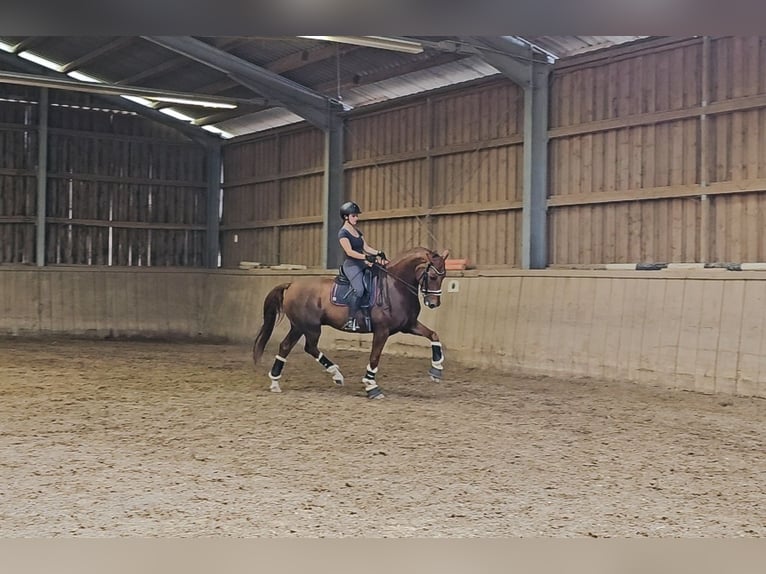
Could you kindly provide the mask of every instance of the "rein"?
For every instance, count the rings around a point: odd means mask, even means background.
[[[427,295],[441,295],[443,290],[428,290],[429,272],[432,268],[437,275],[442,276],[446,274],[446,269],[440,272],[432,262],[428,261],[424,270],[421,274],[417,281],[417,287],[413,287],[410,283],[402,279],[398,276],[390,272],[387,268],[376,263],[375,266],[391,277],[404,285],[409,292],[417,296],[419,292],[423,294],[424,298]]]

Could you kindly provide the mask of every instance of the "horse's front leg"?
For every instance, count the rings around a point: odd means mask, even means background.
[[[374,332],[370,357],[365,376],[362,380],[368,399],[380,399],[384,398],[383,392],[377,384],[375,379],[378,369],[379,362],[381,354],[389,336],[388,329],[382,330],[382,329]]]
[[[431,341],[432,357],[431,363],[432,365],[429,371],[432,381],[438,381],[442,379],[444,355],[441,342],[437,333],[418,321],[415,326],[403,332],[407,333],[417,335],[427,338]]]

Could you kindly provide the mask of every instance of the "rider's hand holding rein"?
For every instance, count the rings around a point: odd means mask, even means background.
[[[382,251],[377,251],[376,256],[377,261],[380,265],[385,267],[389,262],[389,261],[386,256],[386,254]]]

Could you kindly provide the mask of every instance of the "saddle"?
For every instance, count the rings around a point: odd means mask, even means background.
[[[360,309],[367,310],[375,304],[375,294],[377,290],[378,280],[377,274],[373,273],[372,269],[368,268],[364,270],[363,278],[364,292],[361,296],[359,301]],[[332,304],[339,306],[348,306],[346,302],[348,295],[351,290],[351,284],[341,266],[338,274],[335,278],[330,297]]]

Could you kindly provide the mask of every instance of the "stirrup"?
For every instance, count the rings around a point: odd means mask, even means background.
[[[350,332],[355,332],[359,331],[359,328],[357,324],[355,319],[351,318],[343,325],[342,330]]]

